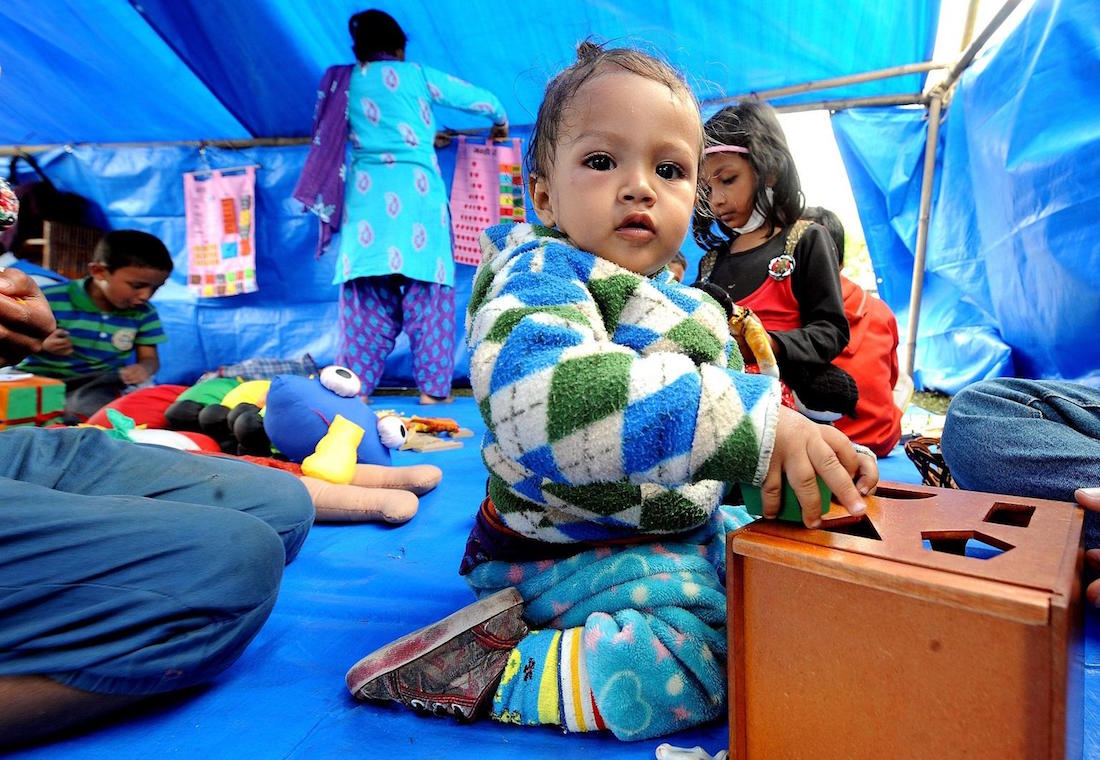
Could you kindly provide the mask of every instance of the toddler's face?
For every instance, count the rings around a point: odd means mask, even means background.
[[[136,308],[145,304],[169,277],[170,273],[153,268],[134,266],[126,266],[109,273],[103,264],[91,264],[92,282],[92,298],[98,307],[108,310],[126,310]]]
[[[685,239],[696,197],[700,118],[696,108],[670,91],[666,85],[626,71],[617,70],[598,74],[579,88],[565,112],[552,166],[547,176],[534,179],[531,200],[542,222],[567,234],[579,247],[643,276],[657,272],[674,256]]]

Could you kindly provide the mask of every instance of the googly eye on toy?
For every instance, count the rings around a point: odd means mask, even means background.
[[[378,432],[381,443],[386,447],[390,449],[396,449],[401,447],[407,441],[407,429],[400,417],[394,414],[387,414],[380,417],[378,421]]]
[[[338,365],[329,365],[321,370],[319,379],[323,387],[342,397],[354,397],[358,395],[362,386],[361,382],[357,375],[348,368]]]

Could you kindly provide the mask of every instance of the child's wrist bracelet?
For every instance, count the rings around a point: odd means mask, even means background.
[[[862,454],[868,456],[877,462],[877,455],[868,447],[854,442],[851,444],[857,455]]]

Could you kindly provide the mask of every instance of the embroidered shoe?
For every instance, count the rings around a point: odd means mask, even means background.
[[[464,721],[478,718],[491,699],[513,648],[529,631],[521,618],[523,597],[513,588],[508,588],[478,601],[433,624],[405,636],[360,659],[346,674],[346,684],[352,695],[361,700],[393,700],[421,711],[438,715],[450,714]]]

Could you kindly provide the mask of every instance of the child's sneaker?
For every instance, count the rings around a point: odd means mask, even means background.
[[[355,698],[366,700],[394,700],[421,711],[442,715],[448,713],[465,720],[474,719],[491,700],[512,649],[529,631],[521,618],[523,599],[515,588],[508,588],[476,602],[431,625],[409,634],[359,660],[346,674],[346,685]]]

